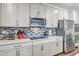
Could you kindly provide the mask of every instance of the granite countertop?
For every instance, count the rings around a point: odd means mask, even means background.
[[[28,39],[24,39],[20,40],[16,39],[14,40],[0,40],[0,45],[12,44],[20,43],[25,42],[32,42],[32,40]]]
[[[17,39],[13,40],[0,40],[0,45],[13,44],[22,43],[27,42],[25,43],[30,42],[40,42],[49,41],[50,38],[53,38],[51,39],[56,38],[62,37],[61,38],[64,36],[50,36],[47,38],[45,38],[41,39],[43,38],[39,39],[32,40],[28,38],[20,40]]]

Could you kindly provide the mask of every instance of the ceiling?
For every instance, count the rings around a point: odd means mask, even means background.
[[[63,8],[68,9],[72,9],[79,10],[79,3],[51,3],[49,4],[53,5]]]

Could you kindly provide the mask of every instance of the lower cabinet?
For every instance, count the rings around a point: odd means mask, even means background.
[[[25,45],[27,46],[21,47],[20,52],[20,56],[32,56],[32,45]]]
[[[57,41],[56,46],[57,44],[56,48],[57,47],[56,49],[58,54],[59,53],[63,52],[63,38],[61,37],[56,39],[57,40],[56,43]]]
[[[56,55],[57,51],[56,50],[56,39],[52,39],[51,41],[50,39],[50,56],[55,55]]]
[[[20,56],[32,56],[32,49],[31,51],[32,48],[31,47],[27,48],[28,47],[24,47],[22,48],[21,48],[20,52]]]
[[[45,43],[37,44],[33,45],[33,56],[49,56],[49,41]]]
[[[35,44],[37,45],[33,45],[33,56],[41,56],[42,54],[41,50],[42,52],[42,48],[40,44]]]
[[[8,50],[0,52],[0,56],[16,56],[16,49],[12,49]]]
[[[50,55],[49,52],[50,48],[49,50],[49,40],[48,42],[43,44],[43,47],[42,56],[49,56]]]
[[[31,42],[27,42],[15,44],[4,45],[0,46],[0,56],[52,56],[57,54],[63,52],[63,38],[61,37],[56,37],[54,38],[49,39],[51,40],[47,39],[49,40],[44,40]]]
[[[51,56],[54,55],[58,54],[62,52],[63,52],[63,37],[57,37],[50,39],[50,46],[49,44],[50,48],[50,54]]]
[[[18,43],[18,45],[16,44],[12,44],[0,46],[0,50],[1,48],[0,52],[0,56],[32,56],[32,42],[27,42],[29,43],[25,42],[27,43]],[[2,49],[3,48],[5,49]]]

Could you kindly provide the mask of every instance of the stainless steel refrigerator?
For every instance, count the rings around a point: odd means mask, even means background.
[[[64,20],[59,20],[58,23],[58,30],[57,34],[60,35],[62,35],[64,40],[63,43],[63,48],[64,46],[63,50],[66,54],[67,53],[75,49],[75,35],[74,22],[73,20],[63,19]]]

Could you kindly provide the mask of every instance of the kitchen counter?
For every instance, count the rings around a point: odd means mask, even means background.
[[[28,38],[20,40],[17,39],[13,40],[0,40],[0,46],[3,45],[11,44],[15,44],[27,42],[36,42],[40,44],[40,43],[47,42],[50,40],[48,39],[53,40],[55,38],[62,38],[64,36],[48,36],[48,38],[44,38],[32,40]]]
[[[28,39],[24,39],[20,40],[17,39],[13,40],[0,40],[0,45],[4,45],[11,44],[15,44],[25,42],[32,42],[32,40]]]
[[[48,36],[49,39],[58,38],[63,38],[63,36]]]

